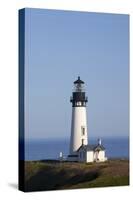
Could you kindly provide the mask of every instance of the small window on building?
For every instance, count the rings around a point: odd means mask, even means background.
[[[82,126],[81,129],[82,136],[86,135],[85,134],[85,127]]]

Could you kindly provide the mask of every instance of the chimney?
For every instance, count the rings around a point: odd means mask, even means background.
[[[98,141],[98,145],[101,145],[101,139],[99,137]]]

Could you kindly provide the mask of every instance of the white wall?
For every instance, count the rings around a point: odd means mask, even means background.
[[[103,162],[101,161],[105,161],[105,151],[101,151],[103,150],[99,151],[98,156],[96,151],[94,154],[94,159],[95,161],[97,157],[99,160],[99,161]]]
[[[81,145],[82,143],[82,139],[84,139],[84,144],[86,145],[88,144],[87,127],[86,111],[86,107],[73,107],[72,110],[72,114],[71,131],[70,148],[70,154],[72,154],[76,153],[76,152]],[[82,136],[81,127],[84,126],[85,128],[85,134],[86,135]]]
[[[94,156],[93,151],[88,151],[86,154],[87,158],[86,156],[86,162],[93,162],[94,160]]]
[[[99,153],[99,157],[98,155],[100,161],[105,161],[105,151],[100,151]]]

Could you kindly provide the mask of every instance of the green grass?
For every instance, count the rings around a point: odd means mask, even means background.
[[[105,177],[99,178],[96,180],[90,182],[88,181],[81,184],[78,184],[70,187],[71,189],[78,188],[87,188],[100,187],[119,186],[129,185],[129,177],[127,176],[116,177],[112,177],[108,176],[109,177]]]
[[[28,191],[54,190],[60,189],[85,188],[99,187],[114,186],[118,186],[129,185],[129,165],[128,160],[111,160],[113,161],[108,161],[104,163],[93,163],[89,164],[83,163],[57,162],[39,162],[25,162],[25,190]]]

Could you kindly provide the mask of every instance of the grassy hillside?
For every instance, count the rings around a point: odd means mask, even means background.
[[[30,161],[25,162],[25,191],[30,191],[53,190],[61,189],[84,188],[98,187],[113,186],[118,186],[129,185],[129,164],[127,160],[112,160],[104,163],[94,163],[90,164],[82,163],[59,162],[37,161]]]

